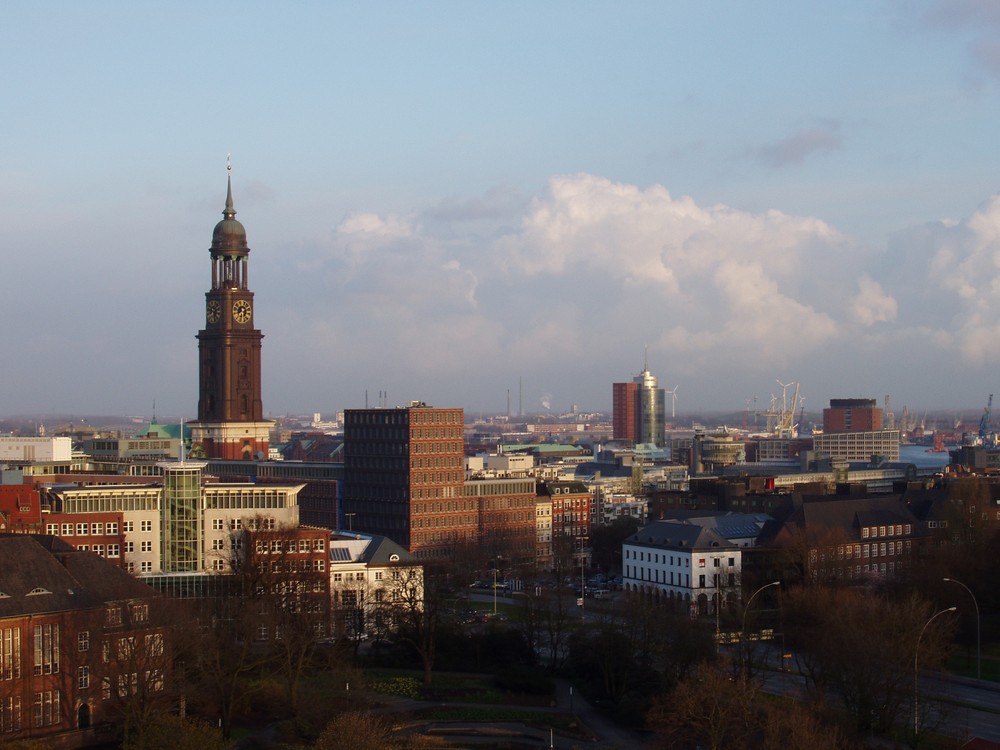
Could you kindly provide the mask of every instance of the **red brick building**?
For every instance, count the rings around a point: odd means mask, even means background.
[[[874,432],[882,429],[882,409],[877,407],[875,399],[831,399],[830,406],[823,411],[823,433],[862,432]]]
[[[475,500],[465,497],[464,411],[460,408],[435,408],[415,401],[408,408],[346,409],[344,420],[344,509],[348,527],[387,537],[418,557],[447,556],[456,542],[476,540],[479,528],[478,509]]]
[[[638,422],[639,396],[639,385],[634,382],[613,383],[613,412],[612,417],[613,439],[634,443],[638,438],[637,426]]]
[[[0,743],[12,739],[58,737],[61,746],[72,747],[111,739],[94,733],[122,715],[120,705],[143,688],[155,693],[165,690],[169,667],[164,628],[158,625],[159,593],[94,554],[79,551],[53,537],[36,535],[0,535],[0,690]]]
[[[32,485],[22,484],[14,484],[8,485],[0,484],[0,533],[42,533],[40,492]]]

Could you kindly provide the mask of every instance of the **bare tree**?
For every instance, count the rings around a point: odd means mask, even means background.
[[[850,589],[811,587],[791,591],[783,600],[786,639],[802,659],[801,663],[816,700],[835,695],[857,730],[886,731],[897,722],[912,698],[914,655],[920,631],[932,610],[927,602],[913,595],[897,602]],[[928,670],[941,665],[945,659],[948,627],[955,625],[939,620],[921,639],[921,665]]]

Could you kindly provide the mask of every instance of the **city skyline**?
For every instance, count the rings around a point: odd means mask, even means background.
[[[994,132],[1000,109],[1000,13],[992,2],[887,1],[790,8],[778,2],[721,4],[713,16],[700,4],[517,2],[497,7],[446,3],[300,7],[298,14],[264,4],[35,4],[6,8],[0,46],[9,109],[0,162],[0,236],[5,264],[0,296],[8,356],[0,397],[0,414],[80,413],[196,415],[198,398],[197,331],[203,327],[208,249],[225,201],[226,157],[232,153],[234,202],[251,250],[256,325],[263,332],[262,389],[265,415],[304,414],[414,401],[492,413],[611,409],[611,383],[631,380],[647,364],[667,391],[676,387],[676,413],[738,411],[753,398],[761,411],[782,382],[800,382],[809,413],[840,397],[893,398],[894,410],[977,409],[1000,387],[1000,185]]]

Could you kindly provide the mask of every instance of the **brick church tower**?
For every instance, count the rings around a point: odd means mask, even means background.
[[[230,173],[227,180],[227,196],[222,220],[215,227],[210,251],[211,263],[211,289],[206,293],[205,326],[197,335],[199,343],[199,387],[198,420],[191,425],[193,443],[200,446],[205,458],[254,460],[267,458],[270,430],[274,422],[264,420],[261,395],[261,331],[254,327],[254,295],[248,286],[248,249],[245,228],[235,217]]]

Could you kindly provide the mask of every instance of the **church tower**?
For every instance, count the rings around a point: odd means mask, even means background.
[[[269,431],[274,423],[264,420],[261,395],[261,331],[254,327],[253,292],[248,289],[248,249],[245,228],[235,217],[230,174],[227,179],[227,197],[222,219],[215,227],[210,251],[211,263],[211,289],[206,293],[205,326],[197,335],[199,343],[199,389],[198,420],[191,425],[194,445],[200,445],[205,458],[249,460],[267,458]]]

